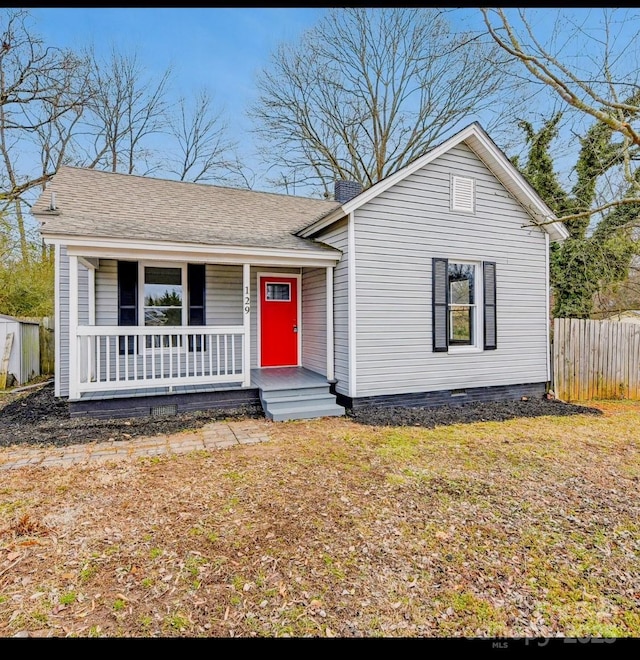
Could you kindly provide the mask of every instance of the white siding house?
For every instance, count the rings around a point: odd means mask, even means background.
[[[258,396],[273,419],[342,414],[344,406],[378,404],[434,405],[542,394],[549,380],[548,271],[549,240],[562,241],[568,232],[479,125],[474,123],[392,176],[363,191],[349,181],[332,202],[62,167],[33,209],[45,241],[56,246],[57,396],[67,396],[78,415],[146,410],[141,400],[176,401],[176,408],[193,406],[197,394],[200,407]]]

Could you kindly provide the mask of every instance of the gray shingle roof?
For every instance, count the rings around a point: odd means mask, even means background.
[[[292,234],[341,206],[338,202],[161,179],[62,166],[32,208],[32,213],[40,222],[42,235],[54,234],[111,238],[125,238],[206,244],[310,250],[334,250],[322,243],[298,237]],[[52,191],[55,195],[56,213],[49,212]]]

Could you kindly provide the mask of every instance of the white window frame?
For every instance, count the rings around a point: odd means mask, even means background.
[[[469,265],[474,266],[474,271],[475,275],[473,284],[474,288],[473,319],[472,318],[474,340],[472,344],[466,345],[458,345],[450,343],[450,337],[447,337],[448,353],[483,352],[484,340],[482,318],[481,314],[484,307],[483,290],[483,282],[482,261],[474,261],[466,259],[448,258],[448,266],[454,264]],[[448,325],[450,326],[450,316],[451,300],[447,305]],[[449,287],[448,272],[447,268],[447,287]],[[447,332],[451,332],[451,327]]]
[[[145,323],[145,306],[144,302],[145,270],[146,267],[152,267],[181,269],[181,278],[183,293],[181,316],[181,326],[187,326],[188,316],[187,264],[178,262],[144,261],[138,261],[138,307],[139,311],[138,316],[138,326],[149,327]],[[177,327],[175,326],[163,326],[166,327]]]

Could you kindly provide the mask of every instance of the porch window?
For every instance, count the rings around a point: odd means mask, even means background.
[[[189,264],[185,266],[155,265],[147,265],[136,262],[118,261],[118,325],[172,326],[199,325],[206,325],[205,297],[205,264]],[[126,353],[136,353],[136,338],[130,335]],[[182,336],[172,336],[172,346],[182,345]],[[120,337],[120,355],[125,353],[124,338]],[[202,350],[201,338],[197,336],[195,350]],[[189,351],[194,350],[193,337],[189,336]],[[152,337],[146,337],[146,347],[151,348]],[[164,346],[169,347],[169,339],[164,337]],[[159,338],[155,337],[155,347],[159,349]]]
[[[146,326],[182,326],[183,299],[182,268],[154,267],[145,267],[144,286],[144,320]]]
[[[183,315],[183,299],[182,268],[156,267],[146,266],[144,270],[144,325],[149,326],[181,326]],[[182,344],[182,338],[178,336],[146,336],[146,347],[151,349],[152,339],[156,348],[160,347],[161,339],[163,347],[169,347],[169,339],[174,347]]]

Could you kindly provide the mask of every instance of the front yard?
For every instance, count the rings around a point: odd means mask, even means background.
[[[271,442],[208,453],[156,457],[94,466],[3,471],[0,486],[0,634],[7,637],[20,633],[35,636],[219,636],[465,637],[640,636],[640,439],[640,402],[591,403],[605,414],[543,417],[439,426],[435,428],[370,426],[345,418],[271,424]]]

